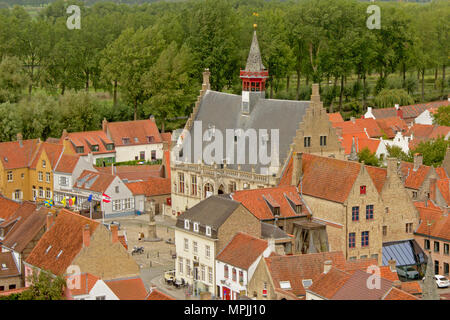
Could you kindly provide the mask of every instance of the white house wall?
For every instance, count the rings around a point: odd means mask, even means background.
[[[163,143],[155,143],[153,144],[134,145],[126,146],[116,146],[115,150],[116,152],[116,162],[133,161],[136,157],[140,160],[140,152],[143,151],[145,152],[145,160],[151,161],[151,151],[156,150],[156,159],[163,159]]]

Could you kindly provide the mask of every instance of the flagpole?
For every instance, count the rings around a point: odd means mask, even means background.
[[[90,219],[92,219],[92,201],[89,201],[90,207]]]

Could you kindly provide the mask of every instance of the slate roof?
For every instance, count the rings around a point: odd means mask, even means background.
[[[118,279],[104,280],[105,283],[113,292],[120,300],[145,300],[148,294],[143,282],[141,278],[138,275],[137,277]]]
[[[223,139],[223,146],[234,149],[234,164],[227,164],[227,168],[237,169],[237,144],[234,140],[226,142],[226,130],[242,129],[244,132],[248,129],[255,129],[258,133],[260,129],[267,129],[268,133],[273,129],[279,130],[279,165],[282,166],[287,156],[299,125],[303,118],[310,103],[309,101],[299,101],[279,100],[259,98],[251,110],[251,114],[247,115],[241,113],[241,105],[242,97],[239,95],[217,92],[208,90],[202,98],[198,110],[193,121],[201,121],[202,125],[202,136],[209,130],[222,133]],[[200,154],[194,154],[194,133],[195,123],[190,130],[190,134],[192,138],[191,149],[191,158],[186,160],[191,163],[197,163],[200,158]],[[249,159],[249,146],[248,139],[246,139],[245,160],[245,164],[241,164],[241,171],[251,172],[251,165]],[[254,165],[256,174],[266,174],[263,168],[267,168],[271,165],[261,165],[261,161],[255,161],[258,163]],[[207,146],[213,142],[215,138],[210,141],[202,141],[202,150],[205,150]],[[270,154],[272,139],[268,139],[267,146],[268,154]],[[180,160],[184,162],[188,152],[183,152],[183,156]],[[183,145],[187,144],[185,138]],[[222,158],[226,158],[225,152]],[[231,158],[227,163],[231,163]]]
[[[237,233],[225,247],[216,257],[216,261],[217,260],[241,269],[246,270],[261,256],[268,246],[268,242],[265,240],[259,239],[242,232]]]
[[[276,240],[283,239],[291,239],[291,237],[284,231],[277,226],[269,223],[261,222],[261,237],[265,239],[269,239],[272,238]]]
[[[134,195],[144,195],[147,197],[159,195],[171,195],[171,180],[166,178],[153,177],[148,180],[139,182],[127,183],[126,185]]]
[[[213,195],[200,202],[186,211],[178,217],[177,222],[178,227],[178,221],[184,221],[186,218],[193,222],[198,222],[205,225],[211,226],[215,228],[219,228],[226,220],[238,207],[241,203],[222,197]],[[184,224],[180,227],[184,228]]]
[[[266,188],[236,191],[235,193],[231,194],[231,198],[236,201],[240,202],[254,215],[260,220],[271,219],[275,218],[270,206],[280,208],[280,217],[290,217],[312,215],[295,186],[280,186],[273,188]],[[295,210],[295,205],[302,205],[303,214],[297,214]]]
[[[41,238],[27,258],[25,262],[31,265],[51,272],[56,275],[60,275],[64,274],[67,268],[72,262],[83,246],[82,231],[87,223],[90,227],[91,236],[99,225],[98,222],[64,209],[62,209],[55,219],[52,227]]]
[[[256,72],[260,71],[265,70],[265,68],[262,62],[260,50],[256,33],[256,29],[253,34],[252,42],[250,47],[250,51],[247,60],[245,71]]]
[[[153,120],[148,119],[146,120],[129,121],[117,122],[107,122],[107,131],[114,143],[116,147],[126,146],[147,144],[154,143],[162,143],[162,139],[159,131],[156,124]],[[129,144],[124,144],[122,138],[129,138]],[[154,138],[153,142],[149,142],[147,138],[151,136]]]

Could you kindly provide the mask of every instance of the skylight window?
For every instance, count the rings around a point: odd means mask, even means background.
[[[51,245],[46,249],[45,254],[47,254],[49,252],[52,247],[52,245]]]
[[[59,258],[63,251],[64,250],[60,250],[60,251],[56,257],[57,258]]]
[[[306,280],[302,280],[303,287],[306,288],[310,287],[312,284],[312,279],[304,279]]]
[[[280,288],[283,289],[291,289],[291,286],[290,281],[280,281]]]
[[[2,270],[7,270],[8,269],[7,265],[3,263],[1,266],[2,268]]]

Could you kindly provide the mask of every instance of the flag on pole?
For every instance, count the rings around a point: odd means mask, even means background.
[[[69,198],[68,201],[69,206],[73,206],[73,202],[72,198]]]
[[[107,195],[103,193],[102,196],[102,201],[106,203],[110,203],[111,201],[111,197],[110,197]]]
[[[72,202],[74,206],[76,203],[76,198],[75,195],[72,199]]]
[[[88,202],[91,202],[93,198],[93,196],[91,193],[88,198]]]
[[[64,196],[61,202],[65,208],[66,205],[66,199]]]
[[[50,208],[51,207],[53,206],[53,200],[45,200],[44,203],[45,206]]]

